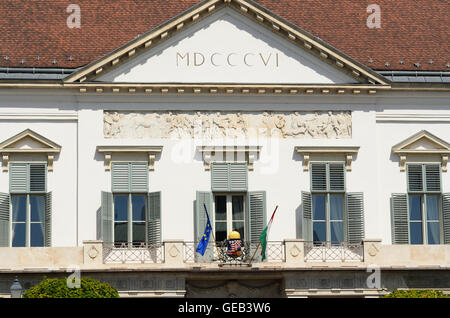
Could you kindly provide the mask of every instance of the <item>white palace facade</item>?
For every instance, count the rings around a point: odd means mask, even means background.
[[[377,297],[397,288],[450,290],[450,181],[447,162],[450,152],[450,88],[448,71],[408,74],[376,71],[251,0],[205,0],[85,66],[55,74],[36,67],[33,75],[42,73],[42,81],[20,68],[3,71],[0,82],[0,296],[8,297],[10,286],[16,275],[26,289],[46,277],[65,277],[75,272],[112,283],[123,297],[303,297],[336,296]],[[235,259],[226,256],[225,241],[233,229],[240,233],[245,258]],[[214,233],[203,256],[195,251],[206,225],[206,206]],[[261,233],[278,205],[269,234],[265,261],[256,250]]]

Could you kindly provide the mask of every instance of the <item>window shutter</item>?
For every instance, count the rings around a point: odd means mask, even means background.
[[[441,174],[440,176],[441,169],[440,165],[434,164],[426,164],[425,167],[425,176],[426,191],[431,192],[441,192]]]
[[[29,188],[29,192],[39,192],[41,193],[46,192],[46,173],[47,169],[46,164],[29,164],[29,181],[30,183]]]
[[[153,192],[148,194],[147,224],[148,228],[147,227],[148,237],[148,244],[152,245],[161,243],[161,192]]]
[[[443,224],[444,244],[450,244],[450,193],[445,193],[443,194],[442,195],[442,206]]]
[[[327,173],[326,164],[322,163],[311,163],[311,187],[312,191],[326,191],[327,189]]]
[[[407,194],[392,194],[391,202],[392,208],[392,217],[391,221],[392,231],[392,244],[409,244],[409,235],[408,212],[408,199]]]
[[[345,169],[344,164],[340,163],[330,163],[329,166],[329,190],[332,191],[345,191]]]
[[[248,192],[248,198],[249,212],[248,221],[249,219],[248,226],[249,232],[248,238],[251,243],[259,243],[259,237],[264,229],[266,225],[266,191],[256,191],[254,192]]]
[[[125,163],[119,162],[113,162],[112,165],[112,190],[114,193],[119,192],[130,192],[130,174],[129,163],[123,162]]]
[[[9,243],[10,237],[10,198],[9,194],[5,193],[0,193],[0,247],[9,247],[10,245],[10,241]]]
[[[148,163],[142,163],[144,162],[140,163],[130,163],[130,173],[131,177],[130,186],[130,192],[134,192],[147,193],[148,191]]]
[[[303,239],[307,242],[312,242],[313,240],[312,221],[312,196],[310,192],[301,191],[302,213],[302,235]]]
[[[246,192],[248,189],[248,170],[247,163],[211,163],[211,185],[212,191],[217,192]]]
[[[108,243],[114,243],[113,236],[113,197],[112,193],[106,192],[102,192],[101,203],[101,235],[103,242]]]
[[[213,217],[212,204],[212,193],[210,192],[197,191],[196,196],[195,224],[195,235],[194,250],[195,250],[204,233],[205,228],[207,223],[207,218],[204,206],[205,204],[210,220],[210,221],[214,231]],[[210,236],[208,245],[204,255],[202,257],[200,253],[195,252],[196,260],[198,262],[208,262],[212,261],[215,247],[213,238]]]
[[[226,163],[212,163],[211,166],[211,183],[212,191],[218,192],[222,192],[229,191],[229,184],[228,180],[229,176],[228,169],[228,164]]]
[[[10,166],[10,193],[25,193],[29,192],[29,186],[28,165],[25,163],[11,163]]]
[[[247,191],[248,187],[248,170],[247,163],[230,163],[228,169],[229,167],[229,187],[230,187],[229,191],[236,192],[240,192],[240,191],[244,192]]]
[[[46,193],[45,202],[45,218],[44,231],[45,229],[44,238],[44,246],[49,247],[51,246],[51,242],[52,230],[51,231],[52,225],[52,221],[51,223],[52,215],[52,192],[48,192],[50,193]]]
[[[347,193],[346,196],[347,228],[347,242],[351,244],[359,244],[364,238],[364,204],[363,193]]]
[[[416,165],[408,164],[407,167],[408,190],[408,192],[420,192],[424,191],[423,182],[423,176],[422,165]]]
[[[266,191],[255,191],[253,192],[248,192],[248,211],[247,215],[246,220],[248,231],[248,240],[250,244],[250,255],[254,255],[255,249],[260,241],[260,236],[265,227],[267,223],[266,210]],[[261,261],[261,255],[259,252],[255,257],[254,261]]]

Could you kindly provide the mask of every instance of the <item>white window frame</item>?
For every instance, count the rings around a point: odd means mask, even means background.
[[[132,195],[141,196],[145,196],[145,238],[143,243],[145,247],[148,245],[147,236],[148,238],[148,221],[147,217],[148,207],[148,193],[131,193],[133,192],[125,193],[117,192],[113,193],[112,208],[113,226],[112,233],[113,241],[113,245],[120,244],[115,242],[115,226],[116,222],[115,217],[115,196],[127,196],[127,244],[126,242],[127,247],[137,247],[133,241],[133,223],[138,221],[133,221],[132,216]],[[124,220],[119,222],[125,222]]]
[[[213,215],[212,217],[214,225],[213,229],[216,237],[216,196],[226,196],[226,215],[227,231],[227,235],[226,233],[227,238],[231,231],[233,231],[233,221],[239,221],[244,223],[244,233],[240,233],[242,238],[245,240],[247,237],[247,223],[246,216],[248,212],[247,209],[247,193],[243,192],[213,192]],[[244,218],[241,220],[232,220],[232,196],[243,196],[243,202]],[[223,222],[222,220],[218,222]]]

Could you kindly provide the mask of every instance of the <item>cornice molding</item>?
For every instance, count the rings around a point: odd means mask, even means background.
[[[210,170],[212,162],[247,162],[248,170],[253,170],[253,165],[257,155],[260,154],[261,146],[251,146],[247,145],[243,146],[231,145],[210,145],[206,146],[198,146],[197,151],[201,153],[204,162],[204,166],[206,171]]]
[[[39,153],[47,155],[47,165],[48,171],[53,171],[53,165],[55,154],[60,153],[62,147],[52,141],[33,131],[28,128],[20,133],[0,143],[0,152],[2,155],[2,163],[3,171],[5,172],[9,170],[9,166],[10,154],[19,153],[26,154],[31,153]],[[41,147],[27,148],[20,148],[13,145],[27,138],[30,138],[41,145]]]
[[[339,154],[344,156],[346,164],[346,170],[351,172],[351,165],[353,160],[353,156],[359,152],[360,146],[296,146],[295,151],[303,156],[303,171],[309,171],[309,164],[311,159],[310,156],[312,154]]]
[[[436,154],[441,156],[441,167],[443,172],[447,172],[447,167],[448,159],[450,152],[450,143],[445,141],[425,130],[423,130],[397,144],[392,147],[392,153],[396,154],[399,158],[400,168],[401,171],[406,171],[406,166],[407,160],[408,155],[429,155]],[[420,140],[424,140],[428,142],[436,148],[420,149],[412,149],[408,148]]]
[[[154,171],[155,167],[155,163],[156,155],[162,153],[163,146],[133,146],[111,145],[107,145],[105,146],[97,146],[97,151],[104,154],[104,163],[105,171],[111,171],[111,166],[112,154],[117,153],[145,153],[148,157],[149,171]]]

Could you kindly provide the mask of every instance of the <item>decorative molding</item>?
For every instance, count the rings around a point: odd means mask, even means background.
[[[0,152],[2,155],[2,170],[6,173],[9,169],[9,155],[13,153],[41,153],[47,155],[47,168],[49,172],[53,171],[53,165],[55,154],[60,153],[61,149],[61,146],[48,139],[33,131],[28,128],[20,133],[0,143]],[[22,147],[18,144],[27,139],[31,139],[40,146],[34,146]]]
[[[101,94],[122,93],[127,94],[132,93],[150,95],[164,95],[168,94],[179,95],[196,95],[200,94],[209,95],[222,95],[226,94],[243,95],[278,95],[282,94],[287,95],[315,95],[319,96],[328,95],[341,96],[354,95],[356,91],[360,93],[364,92],[367,96],[374,93],[370,91],[390,89],[390,86],[377,86],[375,90],[374,87],[363,84],[329,84],[301,85],[279,84],[206,84],[202,83],[194,84],[176,84],[170,83],[164,84],[128,83],[68,83],[63,86],[70,88],[76,88],[81,93],[87,94],[90,93],[97,95]]]
[[[63,120],[68,121],[78,121],[78,116],[77,112],[51,113],[33,113],[25,112],[21,113],[9,112],[0,112],[0,120],[38,120],[55,121],[59,121]]]
[[[97,146],[97,151],[104,154],[104,163],[105,171],[110,171],[111,169],[112,153],[146,153],[148,156],[149,171],[154,171],[155,167],[155,162],[156,154],[160,154],[162,152],[163,146],[132,146],[112,145],[107,146]]]
[[[407,159],[408,155],[431,155],[435,154],[440,155],[441,159],[441,168],[443,172],[447,172],[448,156],[450,153],[450,144],[436,136],[425,130],[419,132],[392,147],[392,152],[398,155],[399,159],[400,171],[406,171],[406,167]]]
[[[442,158],[441,162],[442,170],[443,172],[447,172],[448,156],[448,154],[446,154],[441,156]]]
[[[142,112],[118,112],[104,111],[104,138],[171,138],[175,139],[192,138],[210,140],[228,138],[233,139],[248,138],[350,138],[352,134],[352,116],[350,111],[318,111],[314,112],[274,111],[235,112],[227,111],[164,111]]]
[[[3,172],[7,172],[9,168],[9,163],[8,165],[9,159],[9,155],[4,153],[2,156],[2,170]]]
[[[296,146],[295,151],[303,156],[303,171],[309,171],[309,164],[311,159],[310,154],[340,154],[345,156],[346,168],[347,171],[351,171],[351,165],[353,160],[353,156],[358,153],[360,146]]]
[[[376,115],[376,121],[379,122],[450,122],[450,115],[448,114],[407,114],[391,113],[380,113]]]
[[[248,166],[248,170],[252,171],[254,167],[253,166],[256,157],[260,152],[262,146],[253,146],[217,145],[215,146],[198,146],[197,150],[201,153],[204,163],[205,170],[208,171],[210,170],[212,162],[247,162]]]

